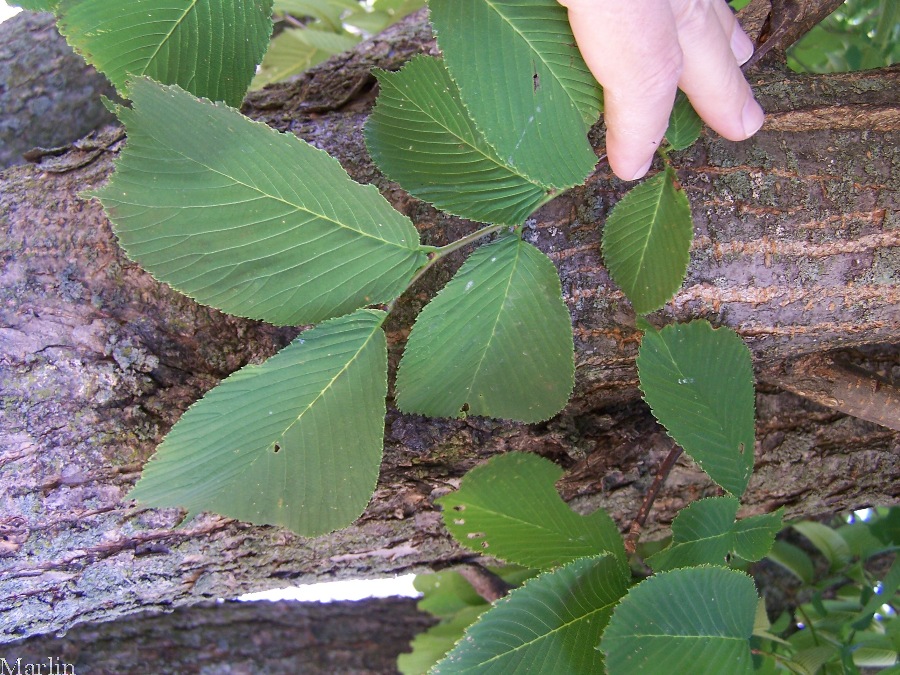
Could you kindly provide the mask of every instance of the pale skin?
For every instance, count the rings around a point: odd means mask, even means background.
[[[559,0],[568,10],[569,21],[579,48],[590,70],[604,89],[607,155],[610,166],[616,175],[625,180],[635,180],[646,174],[667,127],[677,88],[683,89],[700,116],[709,127],[729,140],[740,141],[752,136],[763,125],[764,115],[740,69],[753,53],[753,46],[724,0]]]

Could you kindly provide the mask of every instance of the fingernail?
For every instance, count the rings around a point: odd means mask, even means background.
[[[649,160],[634,174],[631,180],[638,180],[646,174],[650,168],[653,160],[653,156],[651,156]]]
[[[746,137],[749,137],[756,133],[762,126],[764,121],[764,112],[757,102],[750,97],[745,104],[742,111],[742,124]]]
[[[753,43],[740,27],[737,24],[731,34],[730,44],[733,54],[739,65],[741,65],[748,61],[753,54],[754,50]]]

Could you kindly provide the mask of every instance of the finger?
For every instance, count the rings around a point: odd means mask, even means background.
[[[739,66],[747,62],[754,52],[754,47],[753,43],[743,30],[737,20],[733,12],[724,0],[715,0],[713,8],[725,34],[730,37],[730,47]]]
[[[741,72],[731,45],[733,33],[725,33],[713,4],[707,3],[704,11],[675,12],[679,38],[684,57],[684,67],[678,86],[684,90],[698,114],[710,127],[727,139],[736,141],[745,139],[754,134],[762,126],[764,115]],[[681,2],[685,7],[698,8],[697,3]]]
[[[681,49],[675,31],[675,19],[668,0],[644,0],[637,6],[631,4],[590,1],[566,0],[570,23],[580,50],[591,71],[604,88],[607,154],[612,171],[625,180],[637,179],[646,173],[667,127],[669,115],[673,104],[682,63]]]

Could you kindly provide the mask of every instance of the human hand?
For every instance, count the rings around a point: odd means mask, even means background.
[[[743,140],[754,134],[763,125],[764,115],[739,67],[752,56],[753,46],[724,0],[558,0],[568,11],[569,20],[579,48],[590,70],[603,87],[608,161],[615,174],[626,180],[637,180],[647,172],[667,127],[677,88],[682,89],[701,118],[714,130],[729,140]]]

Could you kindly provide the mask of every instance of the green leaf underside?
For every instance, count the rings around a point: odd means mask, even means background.
[[[670,167],[629,191],[613,209],[604,227],[602,242],[604,260],[612,278],[625,294],[638,314],[645,314],[661,308],[679,289],[686,273],[693,230],[689,203],[682,189],[676,186],[676,175]]]
[[[677,93],[673,109],[670,115],[669,124],[665,134],[666,139],[673,150],[677,151],[685,149],[691,145],[699,138],[702,128],[702,121],[683,92],[680,89]]]
[[[501,224],[520,224],[546,199],[548,191],[506,165],[476,129],[460,99],[458,90],[440,59],[418,55],[399,72],[375,71],[381,87],[375,108],[366,125],[367,146],[380,169],[410,193],[452,214],[473,220]]]
[[[499,675],[516,675],[528,673],[552,673],[560,675],[603,672],[603,657],[595,647],[615,605],[625,592],[628,582],[618,562],[611,555],[598,558],[582,558],[551,572],[544,573],[495,603],[493,608],[481,616],[454,648],[431,672],[436,673],[489,673]]]
[[[364,310],[332,320],[302,334],[287,347],[261,365],[248,365],[226,379],[186,412],[159,447],[130,496],[149,507],[185,507],[192,513],[208,511],[256,524],[282,525],[304,536],[317,536],[348,525],[363,511],[375,487],[381,459],[385,409],[387,356],[385,335],[380,327],[386,314],[373,310]]]
[[[759,560],[767,554],[781,525],[782,511],[735,521],[740,502],[735,497],[716,497],[698,500],[679,512],[672,524],[673,542],[668,548],[647,558],[646,562],[657,572],[678,568],[705,564],[727,565],[726,556],[733,551],[749,562]]]
[[[397,297],[426,259],[411,221],[394,210],[374,187],[355,184],[336,160],[292,135],[281,134],[222,105],[201,101],[175,87],[164,87],[142,77],[132,85],[134,109],[119,108],[119,115],[127,127],[128,141],[109,184],[97,191],[125,251],[158,279],[201,302],[233,314],[285,325],[312,323]]]
[[[334,55],[352,48],[360,40],[356,35],[340,34],[306,28],[299,29],[286,29],[273,39],[251,86],[255,89],[270,83],[277,82],[304,71]]]
[[[442,506],[445,525],[458,542],[479,553],[529,567],[547,569],[570,562],[576,558],[610,553],[625,567],[626,558],[622,539],[614,522],[601,508],[586,517],[577,514],[561,499],[553,484],[563,475],[563,470],[552,462],[538,456],[521,453],[507,453],[493,458],[486,464],[471,470],[463,479],[458,491],[446,495],[437,501]]]
[[[758,599],[753,580],[743,573],[719,567],[694,567],[657,574],[632,588],[617,607],[600,643],[600,648],[605,655],[607,671],[610,675],[670,675],[674,673],[690,673],[694,675],[749,675],[753,670],[750,642]]]
[[[430,0],[430,17],[448,68],[476,125],[505,162],[539,184],[563,188],[582,183],[598,161],[586,137],[587,130],[598,118],[600,105],[599,88],[580,55],[568,24],[566,9],[553,0]]]
[[[126,95],[127,81],[130,77],[145,75],[165,84],[177,84],[197,95],[236,106],[240,105],[267,47],[272,29],[272,0],[129,0],[120,4],[111,12],[110,0],[63,0],[58,8],[60,30],[67,40],[85,59],[108,77],[120,94]]]
[[[755,404],[751,354],[737,334],[726,328],[713,329],[706,320],[698,320],[683,324],[671,324],[659,331],[649,330],[644,334],[637,361],[641,390],[654,415],[667,431],[715,482],[738,498],[746,488],[753,466],[755,427]]]
[[[563,408],[574,386],[574,353],[571,320],[562,298],[559,278],[552,261],[534,247],[512,233],[476,250],[442,291],[420,313],[410,335],[397,377],[397,405],[405,412],[434,416],[458,417],[466,404],[468,414],[530,422],[546,420]]]

